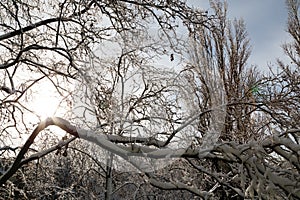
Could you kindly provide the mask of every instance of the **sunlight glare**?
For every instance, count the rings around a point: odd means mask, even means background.
[[[32,103],[31,107],[33,112],[41,119],[39,120],[45,120],[46,118],[55,116],[59,110],[60,104],[60,100],[61,98],[55,89],[54,86],[49,83],[42,82],[44,83],[39,83],[39,88],[44,88],[44,90],[41,90],[35,93]]]
[[[38,99],[34,101],[34,111],[41,119],[42,120],[47,119],[45,118],[50,117],[54,116],[59,104],[59,102],[57,98],[49,96],[48,97],[46,96],[41,95]]]

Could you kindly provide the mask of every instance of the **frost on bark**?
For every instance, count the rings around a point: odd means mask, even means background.
[[[226,3],[213,0],[209,11],[193,8],[184,1],[140,1],[136,0],[100,1],[30,1],[0,1],[0,26],[0,73],[2,78],[0,82],[0,144],[1,198],[46,199],[141,199],[145,198],[180,199],[247,199],[299,199],[299,151],[299,79],[299,0],[286,1],[289,14],[287,29],[294,41],[282,46],[292,63],[278,62],[279,72],[270,71],[270,75],[263,74],[247,63],[251,50],[250,41],[243,20],[228,20]],[[57,112],[59,117],[42,118],[34,108],[34,102],[42,97],[40,92],[44,90],[43,83],[52,88],[59,102]],[[23,139],[22,145],[16,145],[15,141]],[[57,136],[62,129],[64,136]]]

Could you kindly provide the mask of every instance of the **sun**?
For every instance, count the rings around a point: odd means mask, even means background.
[[[53,83],[48,80],[46,80],[36,83],[35,87],[31,88],[30,96],[30,100],[28,101],[26,106],[31,112],[26,114],[26,118],[29,123],[35,125],[39,124],[45,120],[50,117],[60,117],[64,118],[68,115],[68,111],[70,111],[70,103],[67,103],[67,96],[63,91],[58,92],[57,88],[53,84]],[[55,133],[55,137],[59,138],[65,136],[66,132],[58,127],[54,126],[51,126],[47,128],[53,133]],[[63,83],[64,82],[60,82],[61,87]]]
[[[61,102],[63,97],[59,94],[53,84],[48,82],[42,82],[38,84],[38,88],[43,88],[43,90],[34,91],[33,94],[32,101],[30,107],[33,112],[40,120],[44,120],[49,117],[52,117],[57,115],[62,114],[63,111],[67,109]]]
[[[53,96],[49,95],[50,96],[46,96],[46,94],[40,94],[40,97],[34,102],[34,106],[33,110],[36,115],[43,120],[47,118],[48,117],[53,117],[57,111],[59,106],[59,102],[58,99]]]

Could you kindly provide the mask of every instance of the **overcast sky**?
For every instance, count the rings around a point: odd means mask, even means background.
[[[280,58],[286,60],[286,58],[283,54],[281,47],[282,44],[290,39],[286,32],[287,12],[285,0],[227,0],[228,6],[228,17],[231,19],[238,18],[243,18],[245,22],[248,33],[251,40],[252,52],[249,62],[249,64],[254,64],[261,68],[266,69],[268,65],[272,65],[276,62],[276,58]],[[209,8],[209,0],[189,0],[193,5],[205,9]]]

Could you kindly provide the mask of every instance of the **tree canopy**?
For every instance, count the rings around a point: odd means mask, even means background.
[[[217,0],[210,1],[211,11],[195,8],[183,0],[164,1],[136,0],[66,0],[31,1],[5,0],[0,2],[0,73],[3,77],[0,81],[0,190],[1,196],[6,199],[212,199],[300,199],[300,193],[300,147],[299,143],[300,129],[299,47],[300,43],[299,0],[286,0],[288,13],[287,30],[293,41],[283,45],[284,52],[291,62],[277,61],[278,71],[270,69],[267,75],[247,62],[252,51],[244,20],[227,19],[227,3]]]

